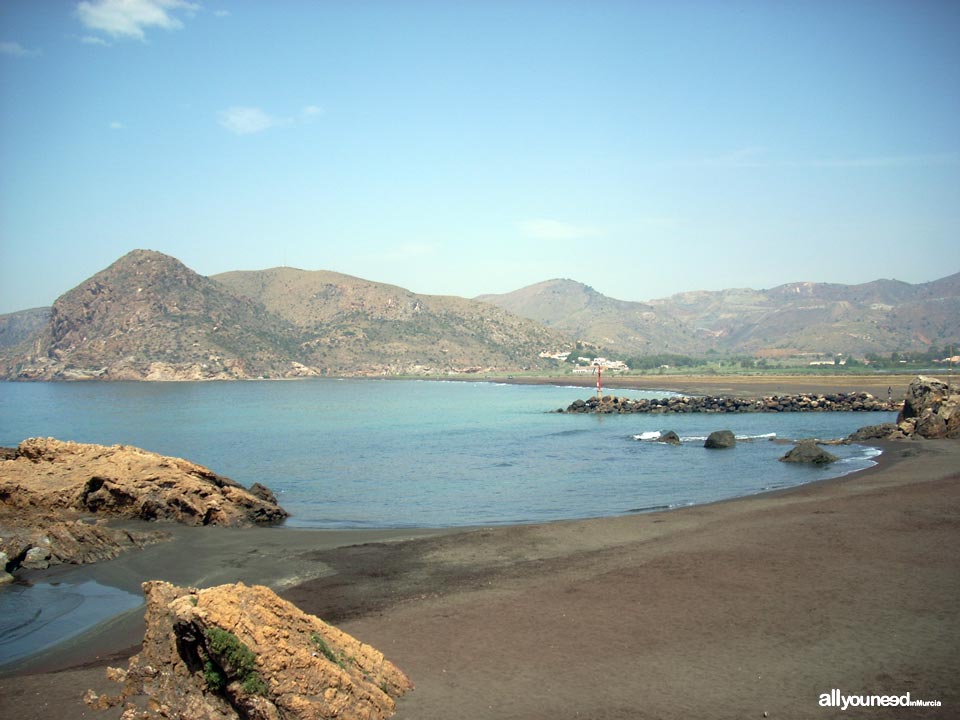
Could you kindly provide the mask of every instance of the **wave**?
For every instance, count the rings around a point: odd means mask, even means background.
[[[750,435],[735,435],[736,440],[741,441],[764,440],[772,440],[777,438],[777,432],[766,433]],[[655,441],[662,436],[662,431],[647,431],[642,433],[633,435],[633,439],[639,441]],[[701,442],[706,441],[707,436],[680,436],[681,442]]]

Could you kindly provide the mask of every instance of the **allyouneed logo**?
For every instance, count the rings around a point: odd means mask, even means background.
[[[843,695],[839,689],[834,689],[828,693],[824,693],[819,696],[819,706],[824,707],[832,707],[846,710],[850,707],[940,707],[940,700],[912,700],[909,692],[902,695]]]

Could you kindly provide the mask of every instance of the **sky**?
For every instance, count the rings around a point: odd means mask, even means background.
[[[960,2],[949,0],[645,1],[441,0],[1,0],[0,5],[0,314],[47,304],[135,247],[171,254],[202,275],[280,266],[332,270],[432,294],[503,293],[552,278],[573,278],[617,299],[646,300],[691,290],[764,289],[795,281],[859,283],[881,278],[926,283],[960,270]]]

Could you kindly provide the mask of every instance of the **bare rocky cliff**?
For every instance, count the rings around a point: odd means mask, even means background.
[[[411,681],[380,652],[278,597],[273,591],[263,586],[225,585],[201,590],[178,587],[158,581],[143,584],[146,601],[146,629],[142,651],[130,660],[128,669],[110,668],[108,676],[123,686],[115,697],[87,692],[86,703],[100,709],[124,705],[123,720],[152,720],[156,718],[189,718],[193,720],[276,720],[315,720],[337,718],[364,720],[379,720],[393,715],[396,699],[413,687]]]

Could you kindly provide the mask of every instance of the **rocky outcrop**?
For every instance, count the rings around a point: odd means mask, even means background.
[[[238,526],[278,522],[288,514],[275,503],[258,497],[235,482],[187,460],[165,456],[130,446],[106,446],[61,441],[51,438],[30,438],[18,445],[18,457],[0,463],[0,499],[6,506],[22,509],[66,509],[140,520],[171,520],[189,525],[215,525]]]
[[[728,430],[720,430],[711,432],[704,443],[704,447],[710,449],[725,449],[734,447],[736,444],[736,438],[732,431]]]
[[[903,407],[897,418],[898,427],[906,436],[917,435],[924,438],[932,439],[960,437],[960,392],[940,380],[924,376],[918,376],[910,385],[907,390]]]
[[[800,440],[794,447],[778,460],[783,462],[817,464],[816,465],[829,464],[838,460],[839,458],[823,449],[814,439]]]
[[[7,554],[7,570],[23,567],[41,567],[61,563],[82,563],[111,558],[123,550],[167,537],[164,533],[127,531],[106,525],[106,519],[167,520],[189,525],[241,526],[279,522],[287,516],[268,489],[261,486],[252,491],[195,463],[127,446],[105,446],[61,441],[51,438],[34,438],[23,441],[14,452],[4,452],[0,467],[0,550]]]
[[[853,411],[895,411],[900,409],[900,403],[877,398],[866,392],[787,395],[756,398],[745,398],[710,396],[702,397],[675,396],[657,399],[634,399],[609,395],[599,398],[593,396],[585,400],[579,399],[560,412],[616,414],[635,413],[665,414],[670,413],[751,413]]]
[[[102,709],[124,704],[123,720],[150,720],[162,718],[190,718],[194,720],[256,719],[260,720],[350,718],[376,720],[393,715],[396,699],[412,687],[410,680],[378,651],[303,611],[263,586],[227,585],[201,590],[181,588],[156,580],[143,585],[146,601],[146,631],[141,652],[130,660],[128,669],[109,668],[107,676],[124,686],[116,697],[87,692],[86,704]]]
[[[895,423],[888,423],[860,428],[848,437],[848,441],[914,439],[960,438],[960,390],[938,379],[925,376],[917,376],[911,383],[906,391],[904,403]]]
[[[11,511],[0,506],[0,583],[3,572],[21,569],[42,569],[59,564],[82,564],[112,559],[122,552],[169,539],[170,535],[162,530],[140,531],[110,527],[104,519],[92,519],[79,513],[28,513]]]

